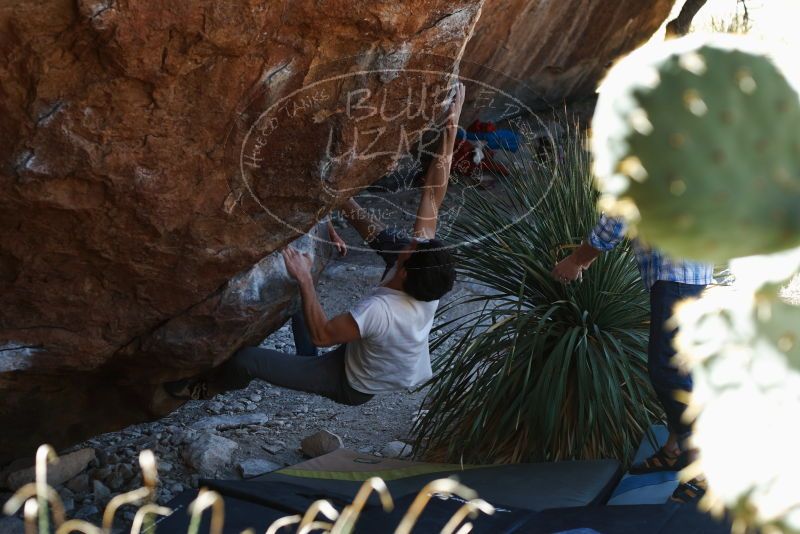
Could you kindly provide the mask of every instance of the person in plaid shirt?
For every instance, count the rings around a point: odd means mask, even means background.
[[[687,447],[687,439],[691,433],[691,425],[681,420],[686,405],[676,399],[676,391],[692,391],[692,379],[671,363],[675,352],[671,344],[676,331],[666,326],[676,303],[683,299],[698,296],[713,279],[713,264],[703,263],[669,258],[659,251],[648,247],[635,238],[632,243],[638,262],[642,279],[650,294],[650,333],[648,349],[648,369],[651,383],[665,412],[670,435],[665,445],[645,461],[632,466],[630,471],[633,475],[659,471],[679,471],[693,461],[693,452]],[[625,238],[626,226],[623,221],[603,214],[585,241],[569,256],[557,264],[553,270],[554,278],[565,283],[579,279],[583,270],[587,269],[601,253],[613,249]],[[700,476],[688,482],[680,485],[673,494],[673,500],[681,502],[695,502],[705,493],[706,481]]]

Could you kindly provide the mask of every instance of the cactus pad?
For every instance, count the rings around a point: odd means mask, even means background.
[[[627,219],[645,241],[675,257],[722,262],[733,257],[773,252],[800,245],[800,102],[794,89],[768,57],[748,51],[739,40],[722,40],[709,45],[691,37],[668,42],[655,52],[642,49],[630,55],[614,67],[603,84],[592,125],[592,147],[595,159],[595,171],[602,194],[599,209]]]
[[[800,325],[800,306],[793,305],[780,299],[765,299],[757,305],[754,321],[758,336],[768,342],[785,356],[790,366],[800,371],[800,333],[798,329]]]

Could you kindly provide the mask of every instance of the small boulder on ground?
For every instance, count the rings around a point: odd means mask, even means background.
[[[277,442],[262,444],[262,449],[274,455],[279,453],[285,449],[285,443],[280,441],[275,441]]]
[[[96,506],[92,504],[87,504],[82,507],[76,512],[74,517],[77,519],[92,520],[96,518],[100,513],[100,509]]]
[[[221,414],[225,407],[223,403],[218,401],[213,401],[208,403],[207,403],[206,407],[209,412],[216,415]]]
[[[70,513],[74,510],[75,506],[75,496],[73,492],[67,488],[64,487],[57,490],[62,501],[62,503],[65,512]]]
[[[333,433],[326,430],[322,430],[304,438],[301,442],[301,451],[307,456],[312,458],[327,454],[343,447],[343,443],[341,437]]]
[[[237,467],[241,476],[246,479],[258,476],[281,469],[281,465],[266,459],[256,458],[252,458],[250,459],[242,460],[237,465]]]
[[[66,487],[76,494],[86,494],[89,490],[90,484],[90,480],[88,474],[82,473],[73,478],[66,483]]]
[[[401,459],[410,457],[413,451],[412,446],[400,441],[393,441],[384,446],[384,447],[381,451],[382,456],[386,458]]]
[[[192,423],[191,429],[198,431],[225,430],[263,424],[268,423],[269,417],[265,414],[259,413],[257,414],[219,415],[204,418]]]
[[[132,467],[128,464],[119,464],[116,469],[116,471],[125,481],[129,480],[134,477],[135,473]]]
[[[238,447],[236,442],[224,437],[215,434],[201,433],[195,440],[188,442],[183,451],[183,456],[188,465],[195,469],[201,476],[210,478],[216,476],[226,468],[231,462],[231,456]]]
[[[93,492],[96,503],[105,504],[111,497],[111,491],[99,480],[94,480],[92,483]]]
[[[52,486],[60,486],[86,469],[89,463],[96,458],[94,449],[90,448],[84,448],[65,455],[60,457],[56,463],[48,464],[47,471],[47,475],[48,483]],[[8,487],[15,491],[27,483],[35,481],[35,467],[32,466],[9,474],[7,478],[7,483]]]

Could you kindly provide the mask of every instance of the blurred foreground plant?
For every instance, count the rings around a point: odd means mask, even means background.
[[[47,464],[59,460],[50,445],[41,445],[36,456],[36,481],[23,486],[4,504],[3,513],[13,515],[22,508],[26,534],[39,534],[80,532],[88,534],[111,534],[116,511],[123,505],[139,505],[130,529],[131,534],[155,533],[154,515],[169,516],[174,510],[153,503],[157,483],[156,457],[148,450],[141,451],[139,459],[145,486],[114,497],[108,504],[103,514],[102,529],[84,520],[66,519],[62,502],[56,490],[47,484]],[[359,517],[372,491],[377,493],[384,511],[391,512],[395,504],[383,480],[374,477],[365,481],[351,504],[338,511],[328,500],[319,500],[312,503],[303,515],[293,515],[280,518],[267,527],[266,534],[275,534],[292,525],[297,525],[295,532],[301,534],[312,532],[328,532],[332,534],[348,534],[353,531]],[[452,479],[438,479],[423,487],[395,529],[395,534],[410,534],[432,496],[458,497],[464,502],[442,529],[441,534],[466,534],[474,528],[470,520],[482,513],[490,516],[496,510],[490,504],[478,498],[474,491]],[[211,510],[209,534],[222,534],[225,515],[223,497],[217,493],[202,487],[195,500],[188,505],[190,517],[187,534],[198,534],[204,510]],[[51,512],[55,528],[50,526]],[[327,521],[317,519],[321,514]]]
[[[700,450],[699,460],[681,474],[686,479],[705,473],[710,490],[700,504],[721,513],[725,506],[734,512],[734,530],[741,533],[750,525],[764,526],[764,532],[786,531],[800,532],[800,458],[796,453],[800,435],[796,421],[800,408],[800,311],[797,296],[781,288],[800,268],[800,101],[797,90],[773,61],[754,42],[729,36],[711,39],[683,38],[652,49],[639,49],[613,68],[602,86],[593,122],[593,150],[603,209],[628,219],[630,229],[660,248],[684,258],[729,261],[735,283],[730,287],[713,287],[700,298],[681,303],[672,321],[680,329],[675,341],[679,359],[692,371],[695,383],[687,417],[697,417],[692,441]]]

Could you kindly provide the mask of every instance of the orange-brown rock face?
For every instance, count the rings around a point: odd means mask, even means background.
[[[202,0],[170,2],[143,0],[47,0],[40,2],[2,2],[0,14],[0,354],[0,462],[45,441],[59,445],[156,415],[152,402],[158,383],[211,368],[246,343],[257,342],[284,320],[296,294],[280,262],[268,254],[310,229],[337,201],[381,176],[392,165],[398,137],[404,132],[411,142],[433,115],[480,11],[481,0],[325,0]],[[436,71],[409,78],[395,76],[390,69],[431,65],[425,54],[436,54]],[[303,246],[315,256],[318,270],[328,247],[307,237]],[[402,115],[407,95],[413,93],[424,113]]]
[[[564,100],[584,97],[593,93],[610,62],[635,48],[652,36],[669,14],[675,0],[589,0],[486,0],[480,20],[465,52],[462,74],[467,77],[475,77],[490,85],[515,92],[531,106],[561,105]],[[519,87],[507,87],[509,76],[526,84],[528,90],[518,91]]]

